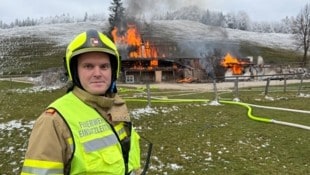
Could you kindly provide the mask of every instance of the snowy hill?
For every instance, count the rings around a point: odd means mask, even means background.
[[[169,38],[177,42],[182,47],[191,47],[192,50],[198,53],[203,50],[217,48],[226,49],[228,53],[234,50],[238,50],[240,42],[246,42],[257,46],[288,50],[294,50],[295,48],[291,34],[267,33],[260,33],[237,30],[220,28],[218,27],[208,26],[198,22],[192,21],[176,20],[171,21],[154,21],[152,24],[154,27],[152,31],[159,37],[164,38]]]
[[[220,48],[227,52],[232,51],[238,52],[240,42],[246,42],[254,45],[280,49],[293,50],[294,48],[292,36],[288,34],[260,33],[251,32],[214,27],[205,25],[201,23],[193,21],[179,20],[164,21],[157,20],[145,24],[143,31],[147,30],[148,35],[158,38],[163,41],[169,40],[177,44],[179,48],[183,49],[192,56],[201,56],[201,54],[212,50],[215,48]],[[68,23],[35,26],[31,27],[24,27],[0,30],[0,72],[5,72],[9,69],[25,67],[36,64],[34,60],[44,59],[55,61],[48,56],[57,55],[55,59],[56,61],[62,55],[64,55],[65,48],[69,41],[77,34],[90,28],[97,29],[101,31],[107,31],[108,27],[106,20],[101,22],[90,22]],[[61,65],[48,63],[52,65],[44,65],[47,66]],[[26,57],[28,61],[24,61]],[[32,67],[31,69],[36,69]]]
[[[268,47],[275,48],[290,49],[294,49],[292,35],[288,34],[266,33],[260,33],[229,29],[225,29],[211,26],[207,26],[201,23],[193,21],[175,20],[173,21],[155,21],[154,24],[159,31],[161,28],[161,31],[157,33],[166,34],[171,34],[171,36],[177,40],[181,41],[188,40],[203,41],[207,42],[208,41],[231,42],[237,42],[245,41]],[[156,34],[157,32],[155,29],[154,31]]]
[[[293,42],[290,34],[262,33],[257,33],[230,29],[226,29],[205,25],[201,23],[193,21],[177,20],[158,20],[150,22],[149,24],[156,29],[152,29],[153,34],[162,37],[171,37],[177,41],[182,41],[186,40],[193,41],[221,41],[225,40],[237,42],[246,41],[255,43],[269,47],[276,47],[286,49],[294,49]],[[8,29],[0,29],[0,41],[6,38],[25,36],[37,36],[55,41],[62,45],[66,45],[73,36],[82,31],[92,28],[102,30],[107,30],[107,22],[90,22],[68,23],[35,26],[31,27],[24,27]]]

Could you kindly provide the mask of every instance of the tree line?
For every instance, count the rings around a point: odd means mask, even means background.
[[[163,15],[156,15],[151,19],[158,20],[188,20],[197,21],[207,25],[216,26],[227,28],[258,32],[269,33],[292,33],[290,26],[292,23],[292,18],[287,17],[282,20],[278,22],[251,22],[251,21],[247,13],[242,11],[235,13],[232,12],[225,15],[221,12],[216,12],[208,10],[203,10],[196,6],[190,6],[188,7],[184,7],[178,10],[172,12],[168,12]],[[96,14],[94,15],[88,15],[86,11],[83,18],[78,18],[74,17],[69,14],[64,14],[47,17],[43,17],[36,19],[28,17],[25,19],[15,19],[15,21],[8,24],[0,20],[0,28],[4,29],[9,28],[19,27],[40,25],[45,24],[70,23],[86,21],[95,21],[104,20],[107,18],[103,15]]]
[[[28,17],[25,19],[16,19],[12,22],[8,23],[10,24],[3,22],[4,21],[0,20],[0,28],[3,29],[7,29],[17,27],[19,27],[34,26],[46,24],[51,24],[70,23],[80,22],[91,21],[101,21],[106,20],[106,16],[102,14],[95,14],[89,15],[87,14],[89,13],[85,12],[84,16],[79,18],[72,16],[69,13],[65,14],[65,13],[58,15],[46,17],[37,18],[32,18]]]
[[[154,19],[165,20],[190,20],[199,22],[208,25],[234,29],[257,32],[268,33],[292,33],[291,26],[294,20],[294,17],[284,17],[281,21],[267,22],[258,22],[251,20],[249,16],[246,12],[242,11],[236,12],[232,12],[225,14],[221,12],[217,12],[208,10],[203,10],[196,6],[185,7],[180,9],[173,12],[168,12],[165,14],[158,16],[154,16]]]

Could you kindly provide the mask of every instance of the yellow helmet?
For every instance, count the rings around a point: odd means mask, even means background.
[[[114,81],[118,78],[120,66],[120,57],[115,44],[108,37],[102,33],[95,30],[91,29],[76,36],[71,42],[68,46],[66,51],[65,64],[69,78],[69,80],[73,80],[73,76],[72,71],[73,68],[71,63],[74,57],[83,53],[92,52],[103,52],[109,54],[112,67],[112,81]]]
[[[78,86],[82,88],[78,77],[77,70],[77,59],[73,59],[78,55],[89,52],[103,52],[109,54],[112,71],[112,83],[109,89],[110,92],[117,92],[115,82],[119,75],[120,67],[120,57],[116,46],[107,36],[102,33],[95,30],[91,29],[76,36],[67,47],[66,54],[64,62],[65,62],[65,66],[69,78],[73,83],[73,84]]]

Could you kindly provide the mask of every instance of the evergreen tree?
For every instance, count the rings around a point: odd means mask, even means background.
[[[110,5],[109,9],[111,12],[111,14],[109,16],[109,22],[110,26],[109,33],[110,35],[111,33],[115,26],[116,27],[119,29],[123,28],[123,24],[125,17],[125,8],[123,6],[123,2],[122,4],[121,0],[113,0],[111,3],[111,7]]]
[[[88,13],[86,11],[84,17],[83,21],[86,22],[88,19]]]

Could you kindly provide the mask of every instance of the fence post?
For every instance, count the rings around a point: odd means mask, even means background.
[[[149,83],[146,83],[147,93],[147,97],[148,107],[151,107],[151,100],[150,87]]]
[[[216,83],[216,78],[213,78],[213,87],[215,95],[215,98],[214,96],[216,103],[218,100],[217,88]]]
[[[283,88],[284,92],[285,93],[286,93],[287,85],[287,78],[285,74],[284,77],[284,90]]]
[[[12,87],[13,85],[13,79],[11,74],[10,77],[10,89],[14,88]]]
[[[302,86],[303,82],[303,79],[305,75],[304,73],[301,77],[301,78],[298,90],[298,94],[296,95],[300,95],[301,93]]]
[[[265,96],[267,96],[268,92],[268,90],[270,82],[270,78],[267,78],[267,81],[265,89]]]
[[[239,99],[239,95],[238,86],[239,80],[239,76],[236,76],[235,82],[234,85],[234,91],[235,95],[234,93],[235,99]]]

